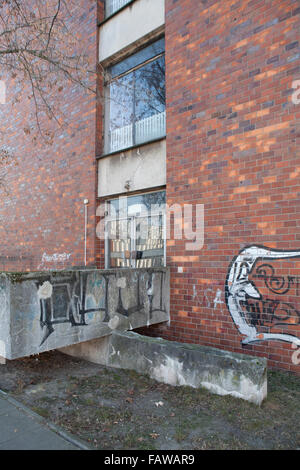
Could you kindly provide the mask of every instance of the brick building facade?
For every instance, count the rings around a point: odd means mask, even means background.
[[[171,268],[171,322],[143,329],[144,334],[164,337],[171,340],[195,343],[267,357],[271,366],[299,373],[298,348],[300,335],[300,210],[299,193],[300,162],[299,141],[300,107],[297,97],[297,81],[300,77],[299,33],[300,29],[300,2],[293,0],[218,1],[214,0],[121,0],[115,10],[104,13],[102,2],[89,1],[90,8],[82,11],[86,2],[79,2],[80,15],[73,17],[78,33],[87,44],[89,53],[96,58],[99,51],[98,101],[78,89],[65,92],[66,111],[73,116],[72,125],[60,135],[50,149],[45,149],[41,141],[35,145],[24,134],[28,116],[23,100],[18,107],[2,106],[1,113],[9,127],[7,141],[20,157],[18,166],[8,172],[9,195],[2,194],[1,215],[2,253],[0,259],[3,270],[29,270],[60,268],[84,265],[84,198],[88,199],[87,265],[101,268],[123,266],[117,249],[96,237],[97,207],[104,201],[115,201],[119,196],[164,195],[168,205],[203,204],[205,221],[203,249],[187,250],[185,240],[172,237],[155,251],[157,259]],[[145,80],[143,71],[159,69],[164,60],[165,77],[165,108],[153,90],[156,112],[146,112],[135,97],[145,88],[134,88],[130,101],[134,106],[134,132],[128,139],[128,115],[119,108],[119,94],[126,84]],[[127,215],[135,225],[139,214]],[[109,71],[110,80],[103,80],[103,70]],[[129,108],[129,96],[124,98],[123,108]],[[151,121],[151,135],[144,132]],[[13,86],[9,85],[8,96],[13,93]]]

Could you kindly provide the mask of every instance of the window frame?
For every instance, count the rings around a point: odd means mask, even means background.
[[[105,269],[143,269],[142,267],[138,268],[136,264],[137,259],[130,256],[130,267],[116,267],[112,268],[110,265],[110,255],[109,244],[110,240],[108,236],[107,223],[123,220],[133,220],[134,223],[131,225],[130,252],[131,254],[136,251],[136,227],[135,222],[137,218],[148,217],[150,216],[149,212],[143,212],[133,215],[128,215],[125,217],[119,217],[105,216],[105,239],[104,243],[105,261]],[[166,267],[166,211],[163,212],[159,210],[157,211],[151,212],[151,216],[157,217],[158,216],[162,216],[163,222],[162,228],[164,248],[163,246],[163,260],[162,267]],[[129,195],[123,195],[129,198],[131,197],[163,192],[166,194],[166,189],[159,189],[161,190],[156,190],[145,192]],[[123,196],[111,197],[113,198],[106,199],[105,204],[105,213],[108,213],[108,205],[112,200],[117,200]]]
[[[111,121],[110,116],[111,112],[110,95],[110,88],[111,84],[122,78],[135,72],[163,57],[165,58],[165,39],[163,35],[153,41],[144,45],[132,54],[124,58],[120,61],[106,67],[106,77],[104,81],[104,124],[103,147],[104,150],[102,156],[105,156],[118,153],[153,142],[160,140],[165,139],[166,135],[166,99],[164,103],[164,110],[156,115],[164,114],[164,131],[162,135],[137,142],[135,133],[135,129],[132,129],[132,142],[130,145],[121,147],[114,150],[111,145]],[[112,70],[120,64],[125,63],[139,54],[156,45],[158,45],[158,52],[154,55],[139,63],[128,68],[116,75],[110,76],[110,70]],[[143,121],[141,120],[135,120],[136,114],[128,126],[135,127],[137,122]],[[165,60],[164,62],[164,77],[165,79]],[[123,128],[121,127],[117,127],[114,131]],[[166,91],[166,84],[164,79],[164,85]],[[164,46],[162,48],[159,43],[160,43]],[[135,109],[135,103],[133,107]],[[135,90],[133,94],[135,95]]]
[[[109,14],[107,14],[107,0],[105,0],[104,13],[104,19],[102,23],[103,23],[111,18],[128,7],[128,6],[136,1],[137,0],[130,0],[121,7],[113,12]]]

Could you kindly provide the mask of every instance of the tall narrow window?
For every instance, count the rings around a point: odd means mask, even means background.
[[[165,191],[158,191],[160,192],[146,193],[128,197],[124,197],[108,201],[108,213],[110,214],[106,222],[106,230],[107,234],[106,245],[106,268],[136,268],[157,267],[165,265]]]
[[[105,153],[111,153],[163,137],[166,133],[165,92],[165,72],[164,39],[162,39],[108,69],[108,82],[106,88],[105,127]]]

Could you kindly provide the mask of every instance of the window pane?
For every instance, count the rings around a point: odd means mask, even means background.
[[[164,136],[166,132],[165,121],[165,65],[164,56],[147,64],[139,69],[135,73],[135,144],[137,144],[150,140]]]
[[[155,57],[165,52],[165,39],[163,38],[155,42],[120,62],[108,68],[108,72],[112,78],[116,77],[134,68]]]
[[[109,230],[107,247],[108,251],[109,267],[135,267],[140,268],[164,266],[164,222],[166,195],[165,191],[141,194],[133,196],[119,198],[108,202],[109,213],[110,217],[116,219],[108,223]]]
[[[137,267],[156,267],[163,266],[164,262],[164,242],[163,219],[163,215],[147,217],[136,217],[136,243],[137,263]]]
[[[123,148],[129,147],[133,145],[133,131],[134,109],[134,74],[129,74],[112,82],[109,87],[108,105],[109,109],[109,113],[106,114],[109,121],[109,129],[108,133],[109,145],[106,147],[107,151],[113,152]]]
[[[166,132],[165,93],[165,55],[150,60],[164,51],[164,39],[156,42],[125,60],[109,69],[112,76],[122,73],[126,74],[113,78],[106,89],[107,102],[106,100],[105,152],[108,153],[120,150],[165,136]],[[131,71],[127,69],[127,68],[138,67]]]
[[[131,267],[131,223],[132,223],[130,219],[112,221],[108,223],[108,248],[109,268],[127,268]]]
[[[123,197],[109,201],[109,205],[113,206],[113,211],[109,211],[110,215],[117,217],[124,217],[143,214],[146,212],[150,212],[152,208],[155,211],[161,211],[164,213],[165,209],[166,197],[165,191],[156,192],[134,195],[136,196]]]
[[[120,9],[132,0],[106,0],[105,11],[106,9],[106,17],[108,17]]]

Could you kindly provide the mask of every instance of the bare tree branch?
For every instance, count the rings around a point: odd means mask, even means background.
[[[54,119],[59,124],[60,120],[55,118],[56,114],[54,110],[52,97],[55,91],[59,92],[69,82],[84,88],[88,92],[96,93],[95,84],[96,68],[94,63],[90,63],[89,57],[81,49],[81,45],[75,35],[67,25],[72,15],[72,7],[79,7],[70,0],[51,0],[47,2],[40,0],[32,0],[27,2],[16,0],[2,0],[0,7],[0,64],[4,70],[15,73],[14,77],[20,81],[29,83],[31,87],[32,97],[36,110],[35,115],[39,131],[43,134],[41,123],[42,116],[46,115],[49,119]]]
[[[13,79],[15,84],[19,84],[20,91],[29,85],[30,92],[29,96],[32,101],[36,132],[50,145],[53,140],[53,125],[48,122],[56,123],[56,129],[67,124],[67,120],[59,106],[58,96],[67,86],[73,85],[83,89],[88,93],[96,94],[96,64],[94,58],[83,50],[83,42],[77,38],[74,17],[78,19],[83,12],[76,0],[9,0],[0,0],[0,78]],[[0,129],[0,166],[7,165],[10,157],[10,151],[5,146],[3,134]],[[0,171],[0,187],[5,173]],[[20,100],[16,91],[15,104]]]

